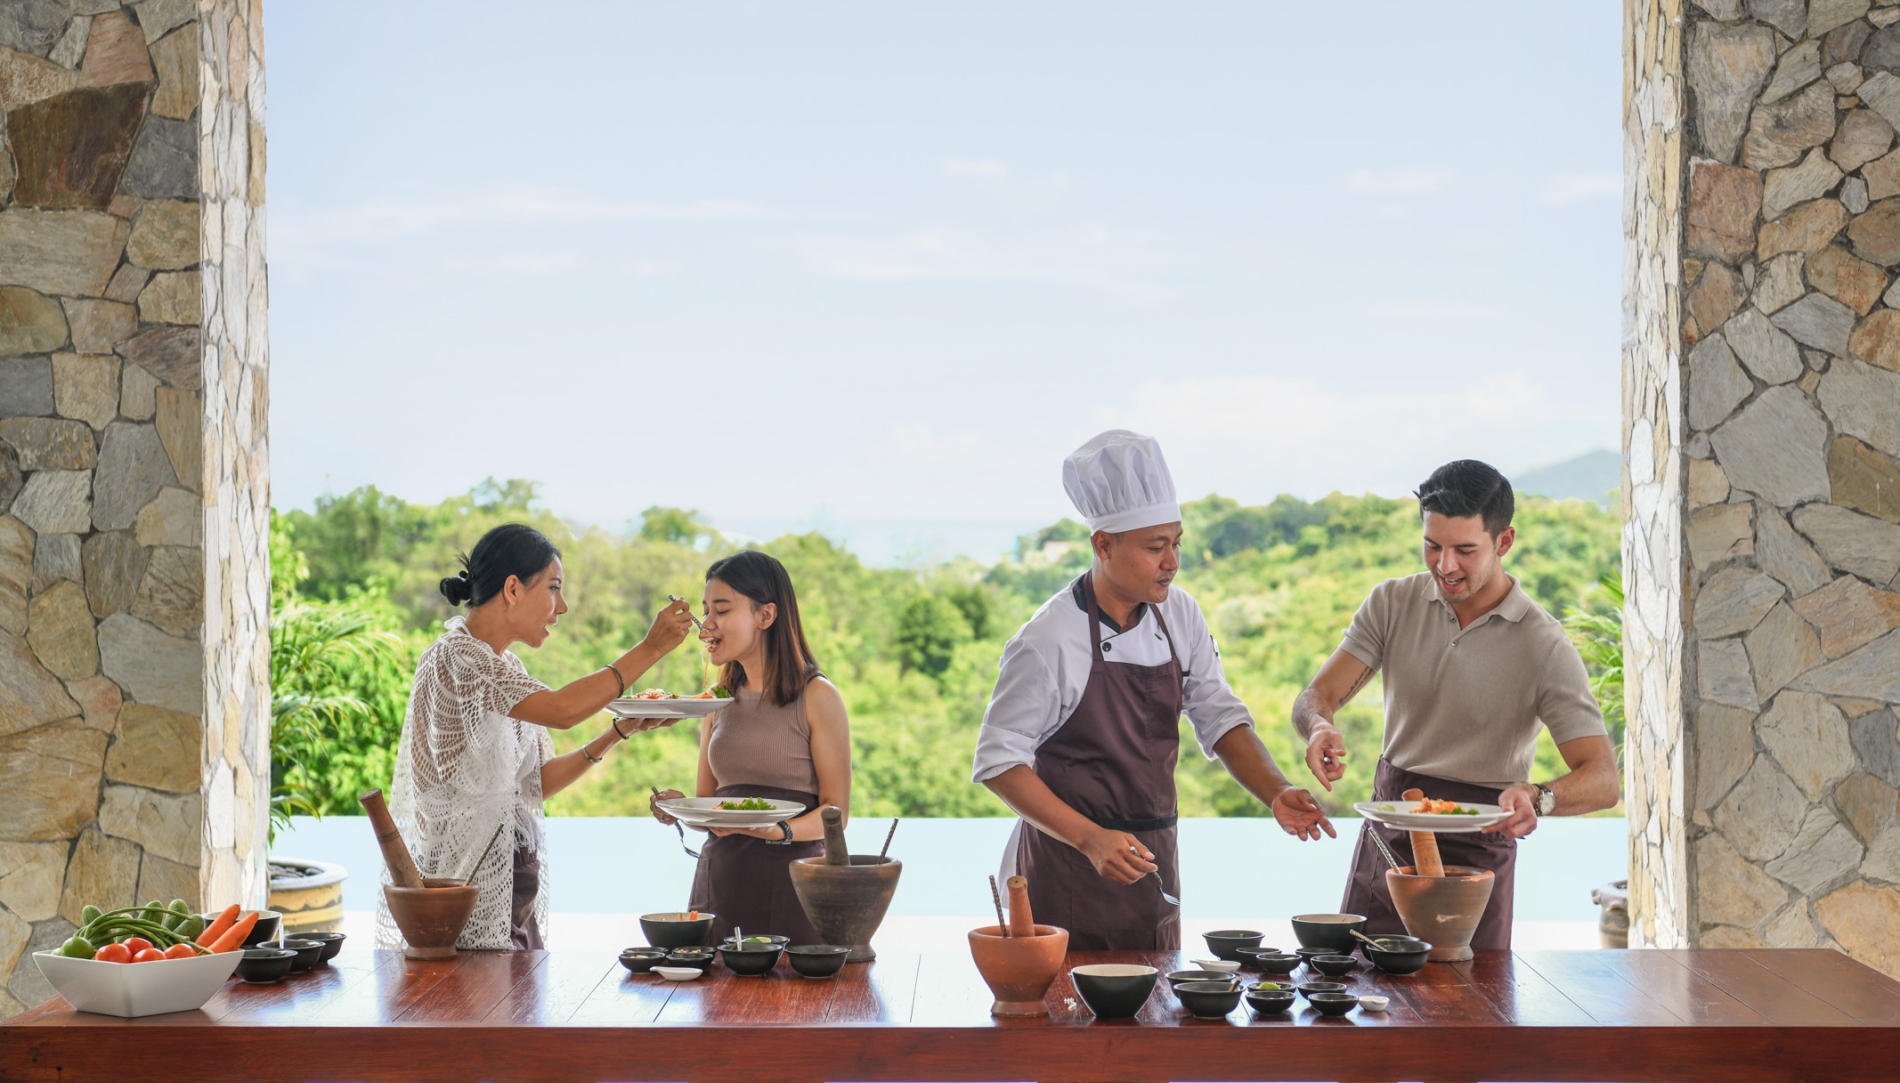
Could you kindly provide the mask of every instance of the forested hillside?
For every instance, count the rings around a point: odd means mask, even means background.
[[[698,601],[705,566],[734,545],[681,509],[651,508],[635,530],[574,529],[537,502],[532,484],[512,480],[431,506],[408,503],[368,487],[277,517],[273,551],[279,613],[350,611],[394,635],[383,649],[370,643],[305,691],[337,697],[320,732],[283,735],[274,782],[305,794],[323,812],[354,813],[358,791],[388,783],[415,655],[433,639],[450,611],[436,592],[437,579],[456,570],[455,556],[494,524],[515,519],[537,524],[564,550],[569,611],[542,649],[517,648],[532,674],[555,686],[598,667],[637,641],[668,593]],[[1020,539],[1015,556],[989,567],[967,558],[920,570],[871,568],[817,533],[783,537],[761,546],[787,563],[815,650],[849,706],[854,748],[854,813],[871,816],[985,816],[1005,813],[999,802],[967,779],[974,739],[1004,642],[1043,601],[1086,567],[1085,529],[1067,520]],[[1421,570],[1414,502],[1335,495],[1310,503],[1283,496],[1267,506],[1245,506],[1215,495],[1185,505],[1186,565],[1177,583],[1198,598],[1219,641],[1229,679],[1254,712],[1265,741],[1291,777],[1309,783],[1288,718],[1292,699],[1331,650],[1360,600],[1378,580]],[[1518,510],[1519,543],[1505,566],[1552,613],[1610,606],[1597,580],[1617,567],[1617,514],[1585,502],[1524,499]],[[696,728],[683,723],[629,740],[579,784],[550,803],[551,813],[574,815],[643,815],[650,786],[692,789]],[[1185,725],[1179,780],[1182,815],[1255,815],[1262,809],[1197,752]],[[1381,694],[1375,681],[1341,715],[1356,766],[1326,802],[1338,810],[1366,797],[1378,745]],[[638,685],[697,692],[705,679],[702,654],[691,639]],[[554,737],[563,752],[601,730],[603,719]],[[1557,767],[1547,739],[1539,758]]]

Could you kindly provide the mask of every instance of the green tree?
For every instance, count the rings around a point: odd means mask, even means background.
[[[904,672],[917,671],[933,677],[941,675],[952,664],[957,646],[973,639],[971,627],[961,608],[948,598],[938,594],[920,594],[909,601],[899,615],[896,638],[901,668]]]

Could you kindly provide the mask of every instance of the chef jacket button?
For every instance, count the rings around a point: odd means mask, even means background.
[[[1103,643],[1101,646],[1104,653],[1110,652],[1112,648],[1112,644],[1108,643]]]

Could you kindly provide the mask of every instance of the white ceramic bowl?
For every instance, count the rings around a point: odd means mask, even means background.
[[[702,971],[695,967],[671,967],[657,966],[652,968],[651,972],[666,980],[680,982],[695,980],[702,975]]]
[[[1237,961],[1205,959],[1197,959],[1192,961],[1194,966],[1199,969],[1210,972],[1230,975],[1236,973],[1242,965]]]
[[[1367,1011],[1376,1012],[1385,1012],[1389,1005],[1389,998],[1385,996],[1369,995],[1361,995],[1359,999],[1359,1006]]]
[[[137,963],[115,963],[68,957],[52,952],[34,952],[34,959],[41,973],[75,1010],[129,1018],[199,1009],[214,995],[234,971],[242,957],[241,950],[191,958]]]

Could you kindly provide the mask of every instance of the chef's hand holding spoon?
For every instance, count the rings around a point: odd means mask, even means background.
[[[1131,884],[1156,871],[1157,867],[1153,862],[1153,854],[1133,834],[1099,827],[1078,847],[1090,860],[1099,876],[1119,884]]]

